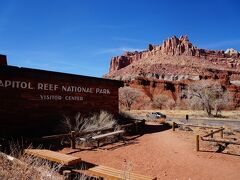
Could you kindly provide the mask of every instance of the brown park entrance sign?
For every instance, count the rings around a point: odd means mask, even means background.
[[[10,135],[35,135],[50,134],[55,133],[56,130],[65,116],[73,117],[78,112],[85,114],[92,114],[101,110],[107,111],[111,113],[118,113],[118,88],[124,85],[119,81],[76,75],[39,70],[9,66],[3,65],[5,66],[0,66],[0,136]]]

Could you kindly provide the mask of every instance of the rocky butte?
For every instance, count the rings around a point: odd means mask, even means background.
[[[219,81],[230,93],[233,98],[233,107],[238,107],[240,104],[240,52],[231,48],[226,50],[214,50],[202,49],[195,46],[190,42],[188,36],[182,36],[178,38],[174,36],[164,41],[161,45],[149,44],[147,50],[131,52],[126,52],[120,56],[113,57],[110,64],[109,73],[103,76],[106,78],[121,80],[125,81],[125,85],[135,88],[144,93],[142,100],[135,104],[134,107],[139,109],[144,108],[152,108],[153,104],[151,104],[153,97],[158,94],[164,94],[175,102],[181,102],[181,93],[190,83],[202,80],[208,80]]]

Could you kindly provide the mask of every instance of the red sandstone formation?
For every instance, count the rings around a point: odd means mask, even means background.
[[[152,97],[160,93],[166,94],[176,102],[180,96],[182,87],[192,82],[200,80],[209,79],[218,81],[232,94],[234,101],[234,106],[238,106],[240,102],[240,53],[232,48],[225,51],[221,50],[211,50],[196,48],[189,40],[187,36],[182,36],[178,38],[174,35],[173,37],[164,41],[162,45],[155,45],[149,44],[148,49],[144,51],[126,52],[121,56],[113,57],[110,65],[109,74],[105,75],[106,78],[116,79],[125,81],[125,83],[144,92],[151,102]],[[172,87],[167,89],[166,87]],[[136,105],[138,108],[140,105]]]
[[[224,60],[228,60],[228,58],[234,59],[239,59],[240,55],[240,53],[233,49],[229,49],[225,52],[221,50],[219,51],[208,50],[204,49],[200,49],[192,45],[187,36],[182,36],[178,39],[175,35],[173,37],[164,41],[162,45],[157,45],[155,46],[151,44],[149,44],[148,50],[139,52],[138,51],[132,52],[126,52],[121,56],[113,57],[111,61],[110,68],[110,73],[123,68],[137,61],[148,58],[153,58],[157,56],[176,56],[174,57],[180,56],[197,57],[206,59],[210,61],[219,60],[219,61]],[[232,66],[237,66],[239,65],[236,61]],[[231,61],[228,62],[231,63]]]

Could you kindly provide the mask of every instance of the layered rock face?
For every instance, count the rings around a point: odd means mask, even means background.
[[[182,36],[178,38],[174,36],[164,41],[161,45],[155,45],[149,44],[147,50],[139,52],[126,52],[121,56],[113,57],[111,60],[109,73],[105,75],[105,78],[123,80],[127,86],[130,86],[142,91],[149,100],[150,103],[155,95],[166,94],[168,97],[176,102],[180,100],[181,102],[181,91],[187,86],[193,82],[201,80],[211,80],[220,82],[225,89],[229,92],[233,100],[233,106],[236,107],[240,106],[240,54],[238,51],[231,48],[225,51],[221,50],[211,50],[196,48],[189,40],[187,36]],[[137,104],[136,108],[141,107],[141,104]]]
[[[179,39],[175,36],[164,41],[162,45],[156,45],[149,44],[148,50],[139,52],[138,51],[134,52],[125,52],[122,56],[112,57],[109,71],[110,73],[123,68],[129,65],[134,62],[138,61],[142,59],[149,58],[156,56],[156,55],[161,56],[178,56],[183,55],[193,57],[204,58],[210,60],[216,58],[214,59],[228,58],[232,58],[236,59],[240,57],[240,53],[233,49],[229,49],[224,52],[223,50],[215,51],[217,50],[212,50],[200,49],[195,46],[192,45],[187,36],[181,36]]]

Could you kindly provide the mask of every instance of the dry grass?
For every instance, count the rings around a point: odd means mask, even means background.
[[[70,131],[76,131],[78,132],[95,130],[105,128],[109,128],[114,127],[117,123],[112,114],[109,114],[109,113],[105,111],[102,111],[98,114],[94,114],[93,116],[87,117],[82,116],[81,113],[77,113],[74,119],[70,119],[69,117],[65,117],[64,123],[66,128]]]
[[[11,147],[12,151],[11,156],[7,155],[3,153],[0,153],[0,179],[7,180],[17,180],[15,179],[23,180],[27,180],[25,179],[32,180],[61,180],[62,178],[63,177],[58,174],[58,172],[61,167],[61,165],[55,165],[45,160],[35,158],[31,156],[24,154],[23,155],[17,146]]]
[[[62,166],[61,164],[54,164],[46,160],[38,158],[25,154],[21,153],[22,151],[19,145],[15,145],[19,143],[11,145],[11,154],[9,155],[0,152],[0,179],[3,180],[63,180],[64,178],[59,173],[60,170]],[[90,178],[86,175],[82,174],[78,174],[72,179],[75,180],[86,180]],[[86,167],[82,167],[83,170]]]
[[[109,114],[109,113],[105,111],[101,111],[100,113],[96,114],[92,115],[94,116],[86,117],[83,116],[79,113],[77,113],[74,119],[71,119],[67,117],[65,117],[64,123],[67,130],[70,131],[82,132],[91,131],[96,131],[76,138],[76,143],[77,147],[82,148],[84,148],[86,146],[93,146],[93,142],[91,141],[89,141],[91,137],[100,133],[102,129],[106,129],[111,128],[118,129],[117,120],[114,119],[112,114]],[[70,144],[68,143],[70,143],[69,139],[68,141],[62,141],[62,143]],[[82,141],[82,138],[86,139],[88,141]]]

